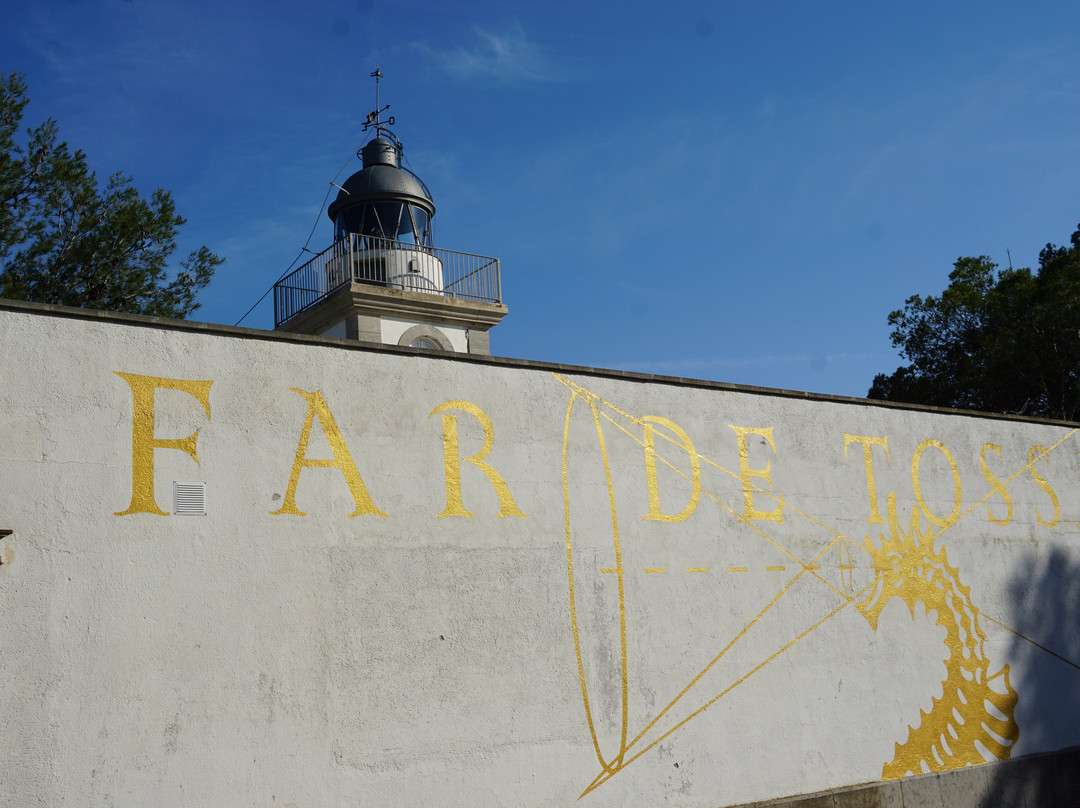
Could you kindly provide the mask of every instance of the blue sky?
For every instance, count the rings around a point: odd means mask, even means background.
[[[986,254],[1000,264],[1033,265],[1045,242],[1066,243],[1080,219],[1080,3],[955,2],[453,2],[330,0],[321,3],[182,0],[4,0],[0,70],[25,72],[32,97],[25,122],[57,118],[63,139],[86,152],[101,178],[121,169],[146,193],[165,186],[186,218],[178,256],[202,244],[227,257],[194,319],[233,325],[297,256],[315,224],[310,249],[329,247],[332,230],[322,206],[330,181],[358,170],[363,118],[375,106],[371,72],[377,62],[407,160],[436,197],[435,245],[501,258],[508,317],[491,334],[497,355],[854,396],[864,395],[875,373],[898,366],[885,317],[912,293],[939,293],[957,256]],[[269,297],[243,324],[272,328]]]

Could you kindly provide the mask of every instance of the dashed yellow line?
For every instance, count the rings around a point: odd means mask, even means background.
[[[707,567],[689,567],[684,569],[688,573],[708,573],[711,569]],[[728,572],[748,572],[750,568],[747,566],[730,566],[726,568]],[[644,573],[655,574],[665,573],[668,572],[667,568],[644,568]],[[615,568],[601,568],[599,572],[607,574],[616,574],[626,571]],[[786,571],[787,567],[783,565],[766,566],[765,571]],[[857,565],[838,565],[837,569],[844,570],[858,569]],[[823,565],[810,565],[805,569],[813,571],[821,570]]]

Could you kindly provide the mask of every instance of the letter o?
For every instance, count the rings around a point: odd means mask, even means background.
[[[913,489],[917,504],[931,523],[940,528],[946,528],[952,524],[958,519],[962,503],[962,484],[957,464],[951,453],[943,443],[935,439],[927,439],[919,444],[913,456],[911,469]],[[923,452],[929,448],[934,448],[940,451],[946,459],[953,475],[954,489],[954,508],[947,518],[941,518],[931,511],[923,496],[920,481],[920,463]]]

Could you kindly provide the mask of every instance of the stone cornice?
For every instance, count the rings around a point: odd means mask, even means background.
[[[313,306],[289,320],[280,330],[296,331],[304,333],[318,333],[343,320],[350,314],[375,315],[486,331],[498,324],[509,311],[505,304],[475,301],[441,295],[380,287],[368,284],[353,283],[341,287]]]

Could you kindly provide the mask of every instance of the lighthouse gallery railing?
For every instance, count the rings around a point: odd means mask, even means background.
[[[501,303],[501,281],[499,259],[369,236],[349,234],[274,285],[275,328],[314,305],[342,286],[352,283],[362,283],[386,288],[433,294],[468,300]]]

